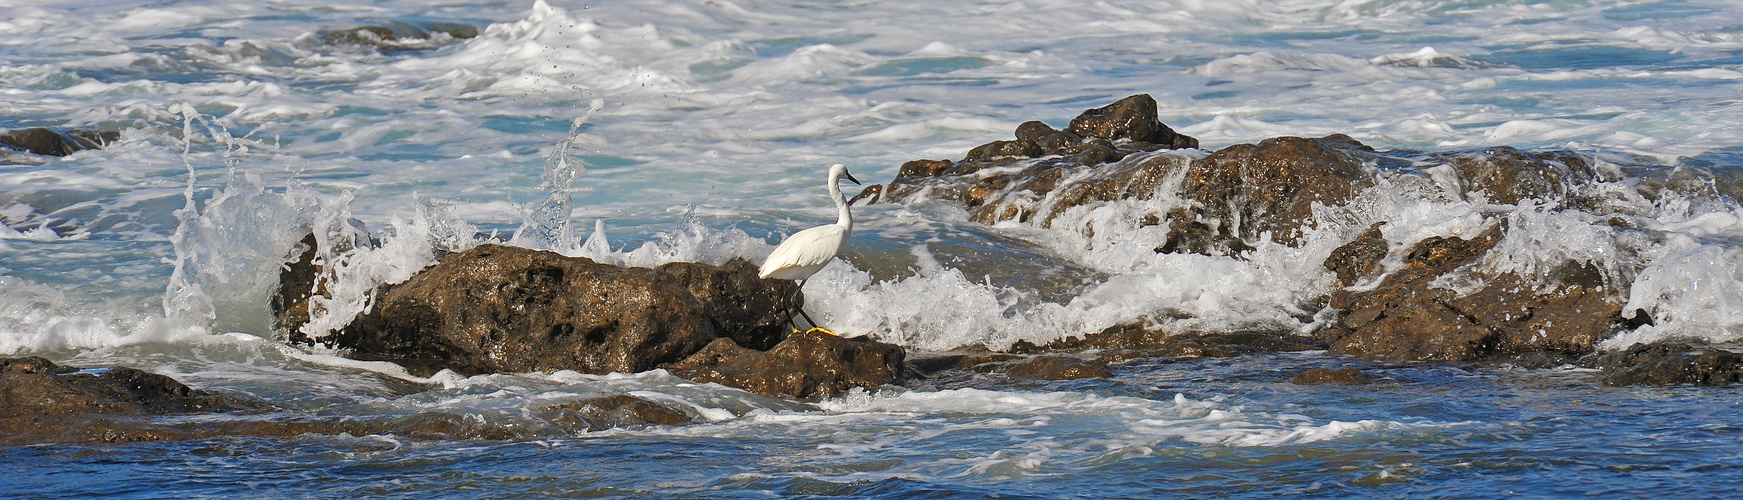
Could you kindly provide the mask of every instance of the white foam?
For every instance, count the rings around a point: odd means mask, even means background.
[[[958,389],[932,392],[860,393],[823,401],[817,405],[830,414],[850,417],[868,413],[918,418],[942,414],[994,415],[987,419],[969,419],[961,424],[939,426],[944,433],[971,427],[990,428],[1067,426],[1063,419],[1102,421],[1096,434],[1118,441],[1071,442],[1059,443],[1080,452],[1087,448],[1100,448],[1118,442],[1120,446],[1153,446],[1172,441],[1218,446],[1267,447],[1326,441],[1401,429],[1449,426],[1426,422],[1409,423],[1374,420],[1317,422],[1310,417],[1289,413],[1257,412],[1208,400],[1195,400],[1178,393],[1170,402],[1127,397],[1101,397],[1091,394],[1064,392],[1043,393]],[[981,460],[969,465],[970,472],[984,472],[989,467]],[[798,415],[793,418],[829,419],[833,416]],[[1021,415],[1023,420],[1015,420],[1004,415]],[[1009,455],[988,457],[995,460]]]
[[[1743,251],[1710,244],[1697,244],[1689,237],[1677,237],[1666,243],[1667,251],[1640,272],[1634,281],[1623,311],[1624,317],[1634,317],[1642,310],[1656,322],[1601,342],[1600,348],[1614,350],[1625,349],[1634,344],[1677,339],[1702,340],[1712,342],[1728,342],[1743,339],[1743,279],[1738,263],[1743,261]]]

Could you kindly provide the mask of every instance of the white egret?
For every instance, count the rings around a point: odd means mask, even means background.
[[[791,235],[774,250],[760,268],[759,278],[797,280],[801,289],[807,279],[833,259],[851,235],[853,223],[851,213],[838,185],[839,180],[844,177],[855,184],[861,184],[847,170],[845,165],[837,163],[829,166],[827,190],[838,210],[838,219],[836,223],[807,229]],[[800,307],[798,311],[813,327],[818,326]]]

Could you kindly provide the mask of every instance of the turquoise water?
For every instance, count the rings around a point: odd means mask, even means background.
[[[1162,120],[1210,149],[1282,135],[1348,134],[1378,149],[1446,150],[1497,146],[1573,150],[1627,175],[1626,188],[1691,177],[1694,187],[1617,203],[1616,214],[1654,237],[1648,245],[1581,214],[1508,207],[1549,227],[1525,255],[1595,248],[1615,257],[1597,264],[1636,279],[1629,303],[1661,320],[1604,346],[1668,337],[1743,340],[1743,210],[1735,201],[1743,159],[1743,12],[1721,1],[985,2],[941,6],[838,2],[381,2],[347,8],[295,1],[258,4],[180,0],[92,5],[0,2],[0,127],[57,126],[121,131],[119,144],[62,158],[0,155],[0,355],[42,355],[70,365],[136,365],[203,388],[258,397],[287,409],[260,418],[392,418],[430,412],[463,416],[481,437],[428,440],[399,435],[226,438],[107,447],[39,446],[0,449],[18,496],[121,494],[136,496],[555,496],[1159,496],[1736,496],[1739,481],[1738,392],[1724,388],[1603,388],[1587,370],[1476,365],[1376,365],[1320,353],[1129,362],[1111,380],[1021,384],[974,378],[801,404],[650,374],[596,378],[565,373],[419,379],[395,369],[282,346],[263,305],[283,255],[309,229],[335,242],[356,218],[384,247],[360,254],[340,289],[364,291],[428,262],[428,246],[457,248],[538,225],[558,236],[535,245],[630,265],[763,257],[783,236],[834,217],[820,188],[824,166],[841,161],[867,184],[885,182],[909,159],[954,158],[1035,118],[1060,127],[1081,111],[1139,92],[1156,97]],[[1131,222],[1156,204],[1113,204],[1066,216],[1051,227],[977,224],[946,203],[859,206],[853,245],[807,286],[808,313],[835,329],[926,350],[1050,340],[1141,320],[1175,331],[1313,330],[1319,298],[1336,285],[1315,263],[1367,224],[1329,224],[1304,238],[1303,248],[1262,248],[1249,260],[1153,253],[1158,235]],[[594,394],[632,393],[681,401],[707,417],[697,425],[577,434],[541,423],[529,410]],[[323,43],[321,32],[374,23],[435,21],[470,23],[481,34],[378,46]],[[1371,191],[1368,206],[1404,214],[1422,236],[1458,233],[1483,206]],[[1384,381],[1370,386],[1295,386],[1286,380],[1307,368],[1358,365]],[[578,172],[566,189],[548,179],[558,158]]]

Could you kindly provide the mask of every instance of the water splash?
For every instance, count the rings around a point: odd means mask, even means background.
[[[604,106],[604,99],[593,99],[585,113],[572,121],[567,137],[557,143],[551,155],[547,157],[541,187],[546,193],[545,200],[529,212],[511,239],[511,244],[537,249],[568,250],[576,244],[569,233],[568,222],[573,210],[571,190],[577,177],[586,171],[585,165],[571,160],[569,153],[571,147],[580,136],[587,119]]]

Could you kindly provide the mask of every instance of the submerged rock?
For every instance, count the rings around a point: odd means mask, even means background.
[[[45,156],[67,156],[81,150],[100,149],[120,139],[120,132],[83,129],[54,129],[37,127],[0,132],[0,145],[22,151]]]
[[[171,434],[141,423],[137,418],[164,415],[222,412],[256,408],[253,404],[189,387],[169,377],[126,367],[80,368],[62,366],[40,357],[0,358],[0,437],[0,442],[16,444],[38,442],[120,442],[164,439]]]
[[[1106,367],[1106,363],[1079,359],[1075,357],[1056,355],[1045,355],[1032,357],[1012,363],[1000,370],[1011,379],[1024,380],[1041,380],[1054,381],[1113,377],[1113,373]]]
[[[1121,325],[1080,337],[1070,337],[1039,346],[1021,340],[1011,349],[1016,352],[1034,353],[1067,350],[1099,349],[1111,352],[1104,355],[1105,359],[1125,359],[1148,356],[1179,357],[1230,357],[1261,352],[1284,352],[1325,349],[1325,344],[1317,338],[1285,332],[1256,332],[1188,333],[1173,334],[1136,325]]]
[[[349,45],[368,46],[386,50],[398,50],[431,47],[429,42],[447,39],[470,39],[478,36],[479,31],[476,26],[456,22],[416,19],[405,20],[390,20],[375,24],[319,31],[313,35],[322,43],[329,45]]]
[[[397,362],[415,373],[427,375],[445,368],[469,375],[482,373],[569,370],[593,374],[639,372],[684,359],[721,337],[751,347],[772,347],[783,337],[792,308],[786,299],[797,294],[793,281],[757,279],[757,267],[740,259],[719,267],[693,263],[670,263],[654,269],[618,267],[544,251],[488,244],[448,256],[405,282],[383,288],[372,308],[339,331],[314,340],[292,331],[292,341],[321,343],[349,349],[353,358]]]
[[[226,397],[190,388],[169,377],[126,367],[110,367],[83,369],[61,366],[41,357],[0,358],[0,404],[0,418],[31,416],[58,418],[97,414],[171,414],[226,411],[247,407]]]
[[[844,338],[815,330],[793,334],[766,352],[742,347],[730,339],[718,339],[701,351],[681,361],[663,366],[673,375],[700,382],[712,382],[765,395],[799,398],[841,394],[853,388],[873,388],[901,382],[903,376],[905,351],[900,346],[872,341],[866,337]]]
[[[1344,384],[1359,385],[1372,383],[1374,379],[1357,369],[1345,367],[1340,369],[1322,368],[1312,369],[1292,377],[1289,382],[1299,385]]]
[[[1614,386],[1645,385],[1667,385],[1688,384],[1700,386],[1716,386],[1743,382],[1743,348],[1692,344],[1680,342],[1634,344],[1626,350],[1598,356],[1595,363],[1603,372],[1603,383]]]
[[[696,417],[692,412],[646,399],[628,395],[612,395],[581,400],[547,407],[541,412],[547,415],[545,419],[565,428],[598,431],[610,428],[637,427],[652,425],[680,425],[692,422]]]

